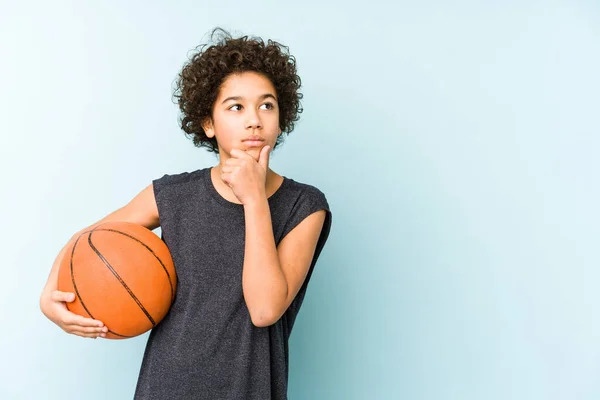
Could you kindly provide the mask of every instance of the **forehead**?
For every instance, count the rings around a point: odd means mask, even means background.
[[[228,75],[220,87],[218,99],[233,96],[239,96],[249,98],[258,97],[268,93],[276,95],[274,86],[270,79],[263,75],[255,72],[245,72]]]

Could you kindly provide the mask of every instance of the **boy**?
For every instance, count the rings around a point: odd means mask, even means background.
[[[161,227],[163,238],[172,255],[178,277],[176,298],[166,317],[151,331],[143,358],[135,395],[135,399],[286,399],[288,376],[288,340],[315,264],[328,237],[331,225],[331,212],[324,194],[314,187],[277,174],[269,168],[269,153],[282,142],[282,132],[291,133],[300,112],[300,79],[296,73],[295,59],[279,43],[244,37],[236,39],[217,28],[225,35],[217,43],[193,55],[180,73],[176,93],[182,114],[182,128],[198,147],[205,147],[220,156],[217,166],[157,178],[130,202],[85,230],[108,221],[121,220],[140,224],[150,229]],[[66,309],[65,302],[74,300],[74,294],[56,291],[56,277],[64,249],[55,261],[40,300],[41,308],[45,315],[67,332],[85,337],[102,337],[106,329],[102,322],[74,315]]]

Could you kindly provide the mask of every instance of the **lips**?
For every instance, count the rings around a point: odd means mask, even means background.
[[[261,137],[257,135],[253,135],[243,140],[243,143],[249,148],[259,148],[263,146],[265,140]]]
[[[262,142],[265,140],[259,136],[252,136],[242,140],[245,142],[249,141],[254,142],[258,142],[256,141]]]

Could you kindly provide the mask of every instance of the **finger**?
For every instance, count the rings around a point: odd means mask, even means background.
[[[74,293],[70,292],[64,292],[56,290],[53,290],[51,294],[51,299],[54,301],[70,302],[74,301],[75,297]]]
[[[69,325],[64,328],[69,332],[75,334],[95,334],[100,335],[98,334],[106,333],[108,329],[105,327],[88,327],[77,325]]]
[[[231,183],[231,173],[221,173],[220,177],[223,182],[229,186]]]
[[[62,319],[62,320],[65,325],[76,325],[86,327],[97,327],[101,328],[105,325],[101,321],[89,318],[84,317],[73,313],[68,310]]]
[[[240,162],[241,160],[237,158],[228,158],[222,165],[222,167],[227,165],[229,166],[233,166],[240,165]]]
[[[239,159],[249,158],[253,160],[252,156],[245,151],[238,149],[235,148],[231,150],[230,155]]]
[[[76,336],[80,336],[80,337],[96,339],[96,338],[101,337],[103,337],[96,333],[84,333],[72,332],[74,333],[68,332]]]
[[[259,157],[259,164],[263,167],[265,171],[267,171],[269,167],[269,158],[271,150],[270,146],[267,145],[262,148]]]
[[[234,170],[238,168],[238,166],[226,165],[221,168],[222,173],[230,173],[234,171]]]

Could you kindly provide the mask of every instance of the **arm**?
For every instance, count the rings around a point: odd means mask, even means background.
[[[97,337],[103,328],[103,324],[99,321],[79,316],[68,311],[64,302],[74,301],[74,294],[57,291],[58,275],[58,270],[65,253],[71,242],[77,238],[81,232],[88,230],[102,223],[114,221],[124,221],[138,224],[152,230],[160,226],[157,207],[153,191],[153,185],[150,184],[123,207],[116,210],[97,222],[76,233],[60,251],[53,264],[45,286],[40,297],[40,309],[44,315],[67,332],[86,337]]]
[[[267,199],[263,197],[258,201],[244,205],[246,231],[244,260],[242,280],[244,297],[250,313],[253,324],[258,327],[264,327],[275,323],[287,309],[297,294],[307,275],[325,219],[326,214],[324,209],[311,214],[283,238],[277,248],[275,244],[270,211]]]

